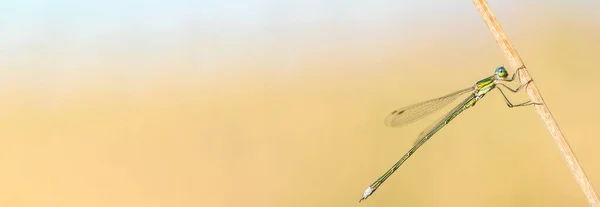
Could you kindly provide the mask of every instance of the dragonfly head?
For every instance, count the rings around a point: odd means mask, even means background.
[[[498,67],[495,71],[495,75],[496,79],[504,79],[508,77],[508,73],[506,69],[502,66]]]

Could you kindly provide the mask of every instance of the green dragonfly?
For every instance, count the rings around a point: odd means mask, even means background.
[[[518,104],[512,104],[499,86],[502,86],[512,92],[518,92],[524,86],[528,85],[533,80],[530,80],[525,84],[513,89],[504,84],[506,82],[512,82],[519,71],[525,67],[520,67],[509,79],[507,70],[502,65],[496,69],[494,74],[477,82],[474,86],[460,90],[445,96],[404,107],[394,111],[385,119],[385,125],[392,127],[399,127],[416,121],[423,118],[447,105],[456,99],[461,95],[471,93],[467,98],[458,105],[439,121],[421,133],[420,138],[415,142],[413,147],[401,158],[384,174],[369,186],[363,194],[359,202],[365,200],[377,190],[383,182],[393,174],[411,155],[437,132],[462,112],[473,106],[490,91],[496,88],[500,91],[506,103],[510,108],[514,107],[525,106],[533,104],[542,104],[540,103],[533,103],[529,101]]]

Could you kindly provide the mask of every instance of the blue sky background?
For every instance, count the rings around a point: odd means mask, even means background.
[[[276,65],[282,71],[294,71],[290,65],[309,61],[321,55],[340,54],[332,50],[360,53],[368,48],[385,48],[385,44],[401,46],[413,42],[417,36],[439,39],[441,31],[446,35],[460,37],[481,37],[481,41],[489,41],[488,32],[470,1],[346,1],[340,2],[311,0],[305,1],[133,1],[80,1],[72,0],[50,1],[21,0],[0,2],[0,71],[5,74],[0,78],[10,82],[20,78],[48,81],[50,86],[69,85],[86,78],[120,76],[131,82],[155,79],[166,74],[178,72],[206,76],[214,75],[215,71],[248,70],[234,65]],[[600,20],[597,10],[599,3],[593,0],[561,1],[515,1],[489,2],[507,30],[519,35],[526,34],[535,28],[557,19],[568,19],[572,11],[577,11],[577,18]],[[181,64],[172,68],[175,63]]]

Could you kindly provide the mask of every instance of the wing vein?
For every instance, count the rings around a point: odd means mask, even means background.
[[[410,123],[412,123],[425,117],[439,110],[455,100],[461,95],[473,91],[475,87],[469,87],[438,98],[433,99],[425,101],[404,107],[395,110],[388,115],[385,120],[385,125],[392,127],[400,127]]]

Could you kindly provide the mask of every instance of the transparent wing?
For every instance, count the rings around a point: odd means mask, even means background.
[[[459,104],[456,106],[451,110],[445,114],[436,121],[431,124],[421,132],[415,140],[413,144],[415,144],[421,140],[426,134],[432,131],[441,123],[448,118],[451,114],[455,112],[467,102],[473,95],[470,95],[472,96],[466,98],[461,104]]]
[[[474,87],[469,87],[444,96],[415,104],[408,106],[395,110],[388,115],[385,120],[385,125],[392,127],[399,127],[416,121],[423,118],[432,113],[437,111],[450,103],[460,96],[466,93],[474,91]]]

